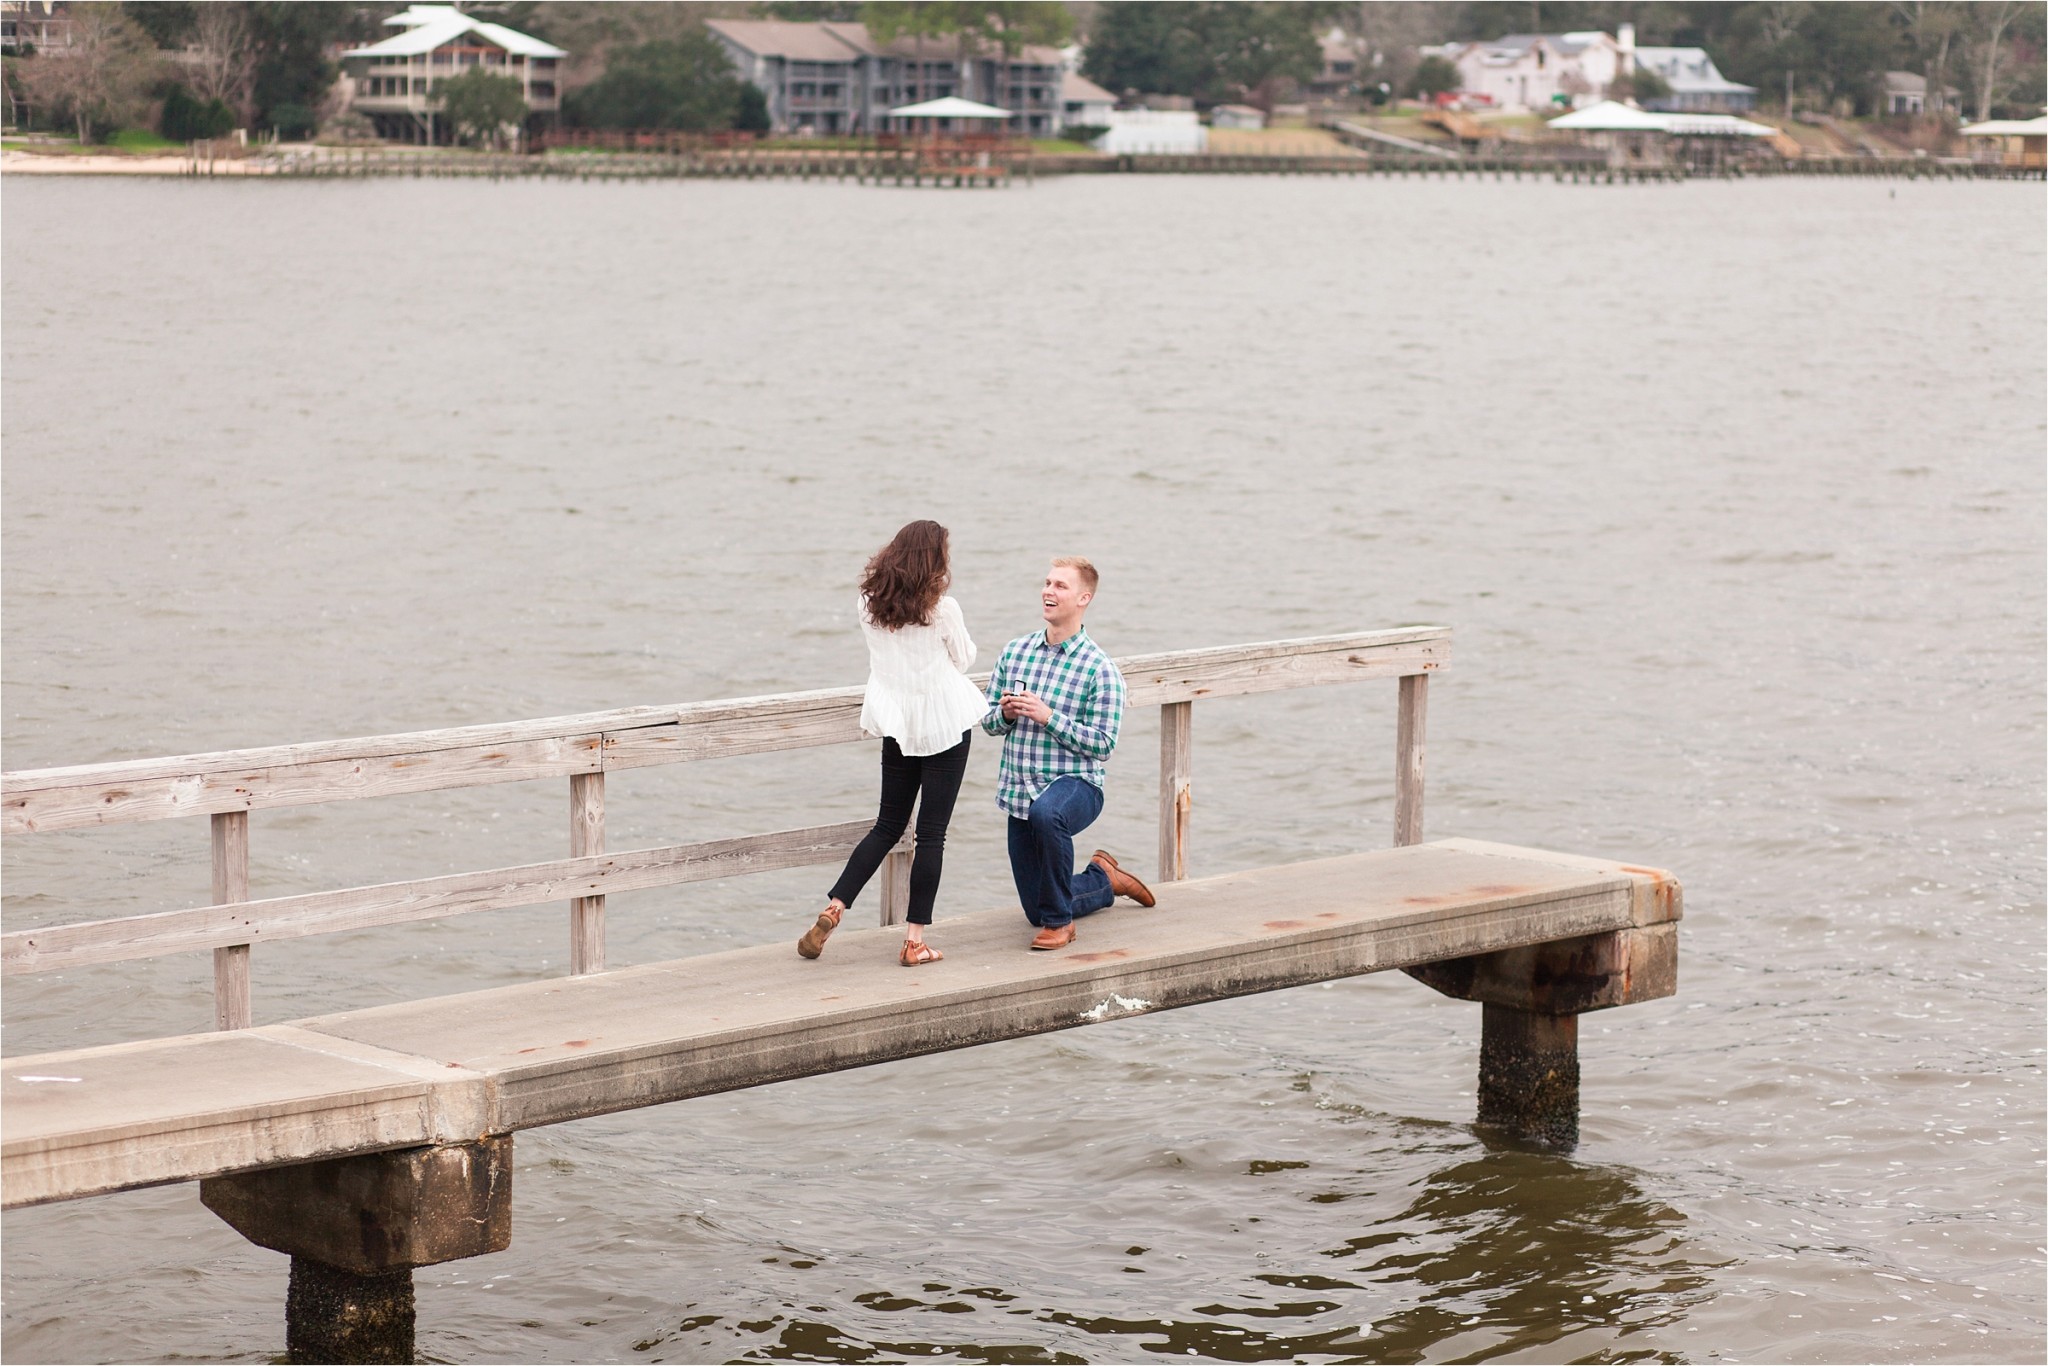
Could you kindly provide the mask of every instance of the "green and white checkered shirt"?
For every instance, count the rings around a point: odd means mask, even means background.
[[[992,672],[987,694],[993,710],[981,722],[987,734],[1006,736],[998,774],[997,804],[1012,817],[1026,818],[1030,805],[1057,778],[1074,775],[1103,788],[1106,763],[1117,742],[1126,698],[1125,680],[1110,658],[1096,646],[1083,627],[1056,647],[1047,645],[1044,629],[1008,642]],[[1051,717],[1044,725],[1027,719],[1004,720],[999,703],[1005,691],[1031,691],[1050,707]]]

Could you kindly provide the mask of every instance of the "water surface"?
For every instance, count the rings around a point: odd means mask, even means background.
[[[2044,199],[2037,185],[1858,182],[1604,186],[1109,176],[975,195],[803,184],[10,182],[4,210],[4,746],[9,770],[858,682],[851,586],[863,558],[909,516],[954,528],[958,594],[985,653],[1031,625],[1044,557],[1084,552],[1105,571],[1090,629],[1117,654],[1429,621],[1457,629],[1455,661],[1431,690],[1428,831],[1618,856],[1677,870],[1688,899],[1678,997],[1584,1019],[1584,1145],[1569,1159],[1493,1149],[1471,1130],[1479,1012],[1394,975],[1270,995],[521,1134],[512,1249],[419,1272],[421,1348],[432,1360],[2028,1360],[2042,1357]],[[244,1244],[180,1186],[7,1215],[4,1331],[13,1360],[270,1360],[282,1354],[285,1258]],[[1198,874],[1383,846],[1391,840],[1392,684],[1198,705],[1192,862]],[[273,895],[565,855],[562,785],[549,782],[256,815],[252,884]],[[547,907],[268,947],[255,961],[259,1022],[560,974],[567,917]],[[619,849],[853,818],[872,808],[872,753],[849,747],[620,775],[608,794]],[[7,842],[7,929],[204,902],[205,823],[180,821]],[[8,1055],[206,1028],[211,968],[204,954],[8,981]],[[795,938],[829,870],[613,898],[614,964]],[[963,793],[940,916],[1008,902],[987,744]],[[1157,717],[1132,716],[1099,841],[1150,861]]]

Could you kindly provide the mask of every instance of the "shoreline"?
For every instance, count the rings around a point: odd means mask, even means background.
[[[1601,183],[1680,182],[1693,179],[1860,178],[1972,180],[2041,180],[2042,170],[1949,160],[1820,158],[1696,169],[1674,164],[1613,166],[1588,158],[1463,157],[1459,158],[1382,157],[1351,151],[1330,154],[1042,155],[1004,166],[930,165],[893,161],[886,166],[834,153],[776,152],[707,162],[662,154],[614,153],[569,159],[466,152],[329,149],[311,155],[196,158],[190,154],[43,153],[7,148],[0,151],[0,176],[116,176],[194,178],[406,178],[639,180],[662,179],[732,179],[839,180],[883,184],[996,186],[1044,176],[1156,174],[1365,176]]]

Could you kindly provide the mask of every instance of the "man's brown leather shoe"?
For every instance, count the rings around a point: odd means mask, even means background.
[[[1102,867],[1107,875],[1112,894],[1129,897],[1145,908],[1156,905],[1156,897],[1142,881],[1122,869],[1115,858],[1104,850],[1096,850],[1091,858],[1091,862]]]
[[[1065,926],[1041,928],[1029,945],[1032,950],[1054,950],[1066,947],[1075,940],[1075,928],[1071,922]]]

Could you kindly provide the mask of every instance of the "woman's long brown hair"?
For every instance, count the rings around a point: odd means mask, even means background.
[[[935,521],[920,520],[907,523],[867,564],[860,584],[871,617],[881,626],[892,629],[928,623],[949,582],[949,532]]]

